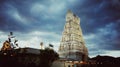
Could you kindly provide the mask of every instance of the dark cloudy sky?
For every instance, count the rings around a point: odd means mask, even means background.
[[[45,46],[46,46],[50,43],[54,45],[54,49],[57,50],[59,45],[63,30],[65,22],[65,16],[68,9],[71,9],[73,12],[74,13],[80,17],[81,21],[81,26],[86,44],[87,48],[88,48],[90,57],[98,55],[98,54],[103,55],[108,55],[117,57],[120,56],[120,0],[0,0],[0,47],[2,47],[2,43],[7,39],[7,36],[11,30],[12,30],[19,40],[19,46],[22,47],[32,47],[37,48],[41,47],[39,45],[40,42],[44,42]]]

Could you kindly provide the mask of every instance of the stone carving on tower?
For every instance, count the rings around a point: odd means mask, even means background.
[[[60,44],[58,52],[61,59],[62,58],[73,59],[73,60],[86,61],[88,57],[88,51],[85,45],[84,39],[83,38],[82,31],[80,25],[80,18],[74,14],[69,10],[68,11],[66,17],[66,23],[64,27],[64,30],[62,34],[62,38]]]

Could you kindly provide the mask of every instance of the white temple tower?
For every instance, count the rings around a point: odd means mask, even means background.
[[[84,39],[83,38],[82,31],[80,25],[80,18],[74,14],[69,10],[68,11],[66,17],[66,23],[64,27],[64,30],[62,34],[62,38],[60,44],[58,52],[61,59],[62,58],[73,59],[73,60],[86,61],[88,57],[88,51],[85,45]]]

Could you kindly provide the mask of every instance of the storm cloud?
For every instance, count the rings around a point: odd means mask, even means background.
[[[53,43],[55,47],[55,50],[58,50],[58,48],[62,34],[65,22],[65,16],[68,9],[71,9],[73,12],[74,13],[79,16],[81,20],[80,25],[82,29],[87,48],[88,48],[90,56],[94,54],[94,55],[98,55],[99,54],[103,55],[108,54],[105,52],[113,53],[113,51],[115,51],[120,52],[120,8],[120,0],[0,0],[0,41],[1,39],[0,45],[2,45],[2,43],[7,37],[4,35],[8,35],[8,32],[13,31],[18,37],[20,41],[21,47],[25,47],[24,43],[25,44],[30,44],[25,46],[35,47],[33,46],[36,45],[35,49],[36,48],[39,47],[39,42],[44,41],[42,42],[47,42],[44,44]]]

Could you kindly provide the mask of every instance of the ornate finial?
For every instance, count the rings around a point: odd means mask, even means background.
[[[67,12],[68,13],[72,13],[72,12],[69,8]]]

